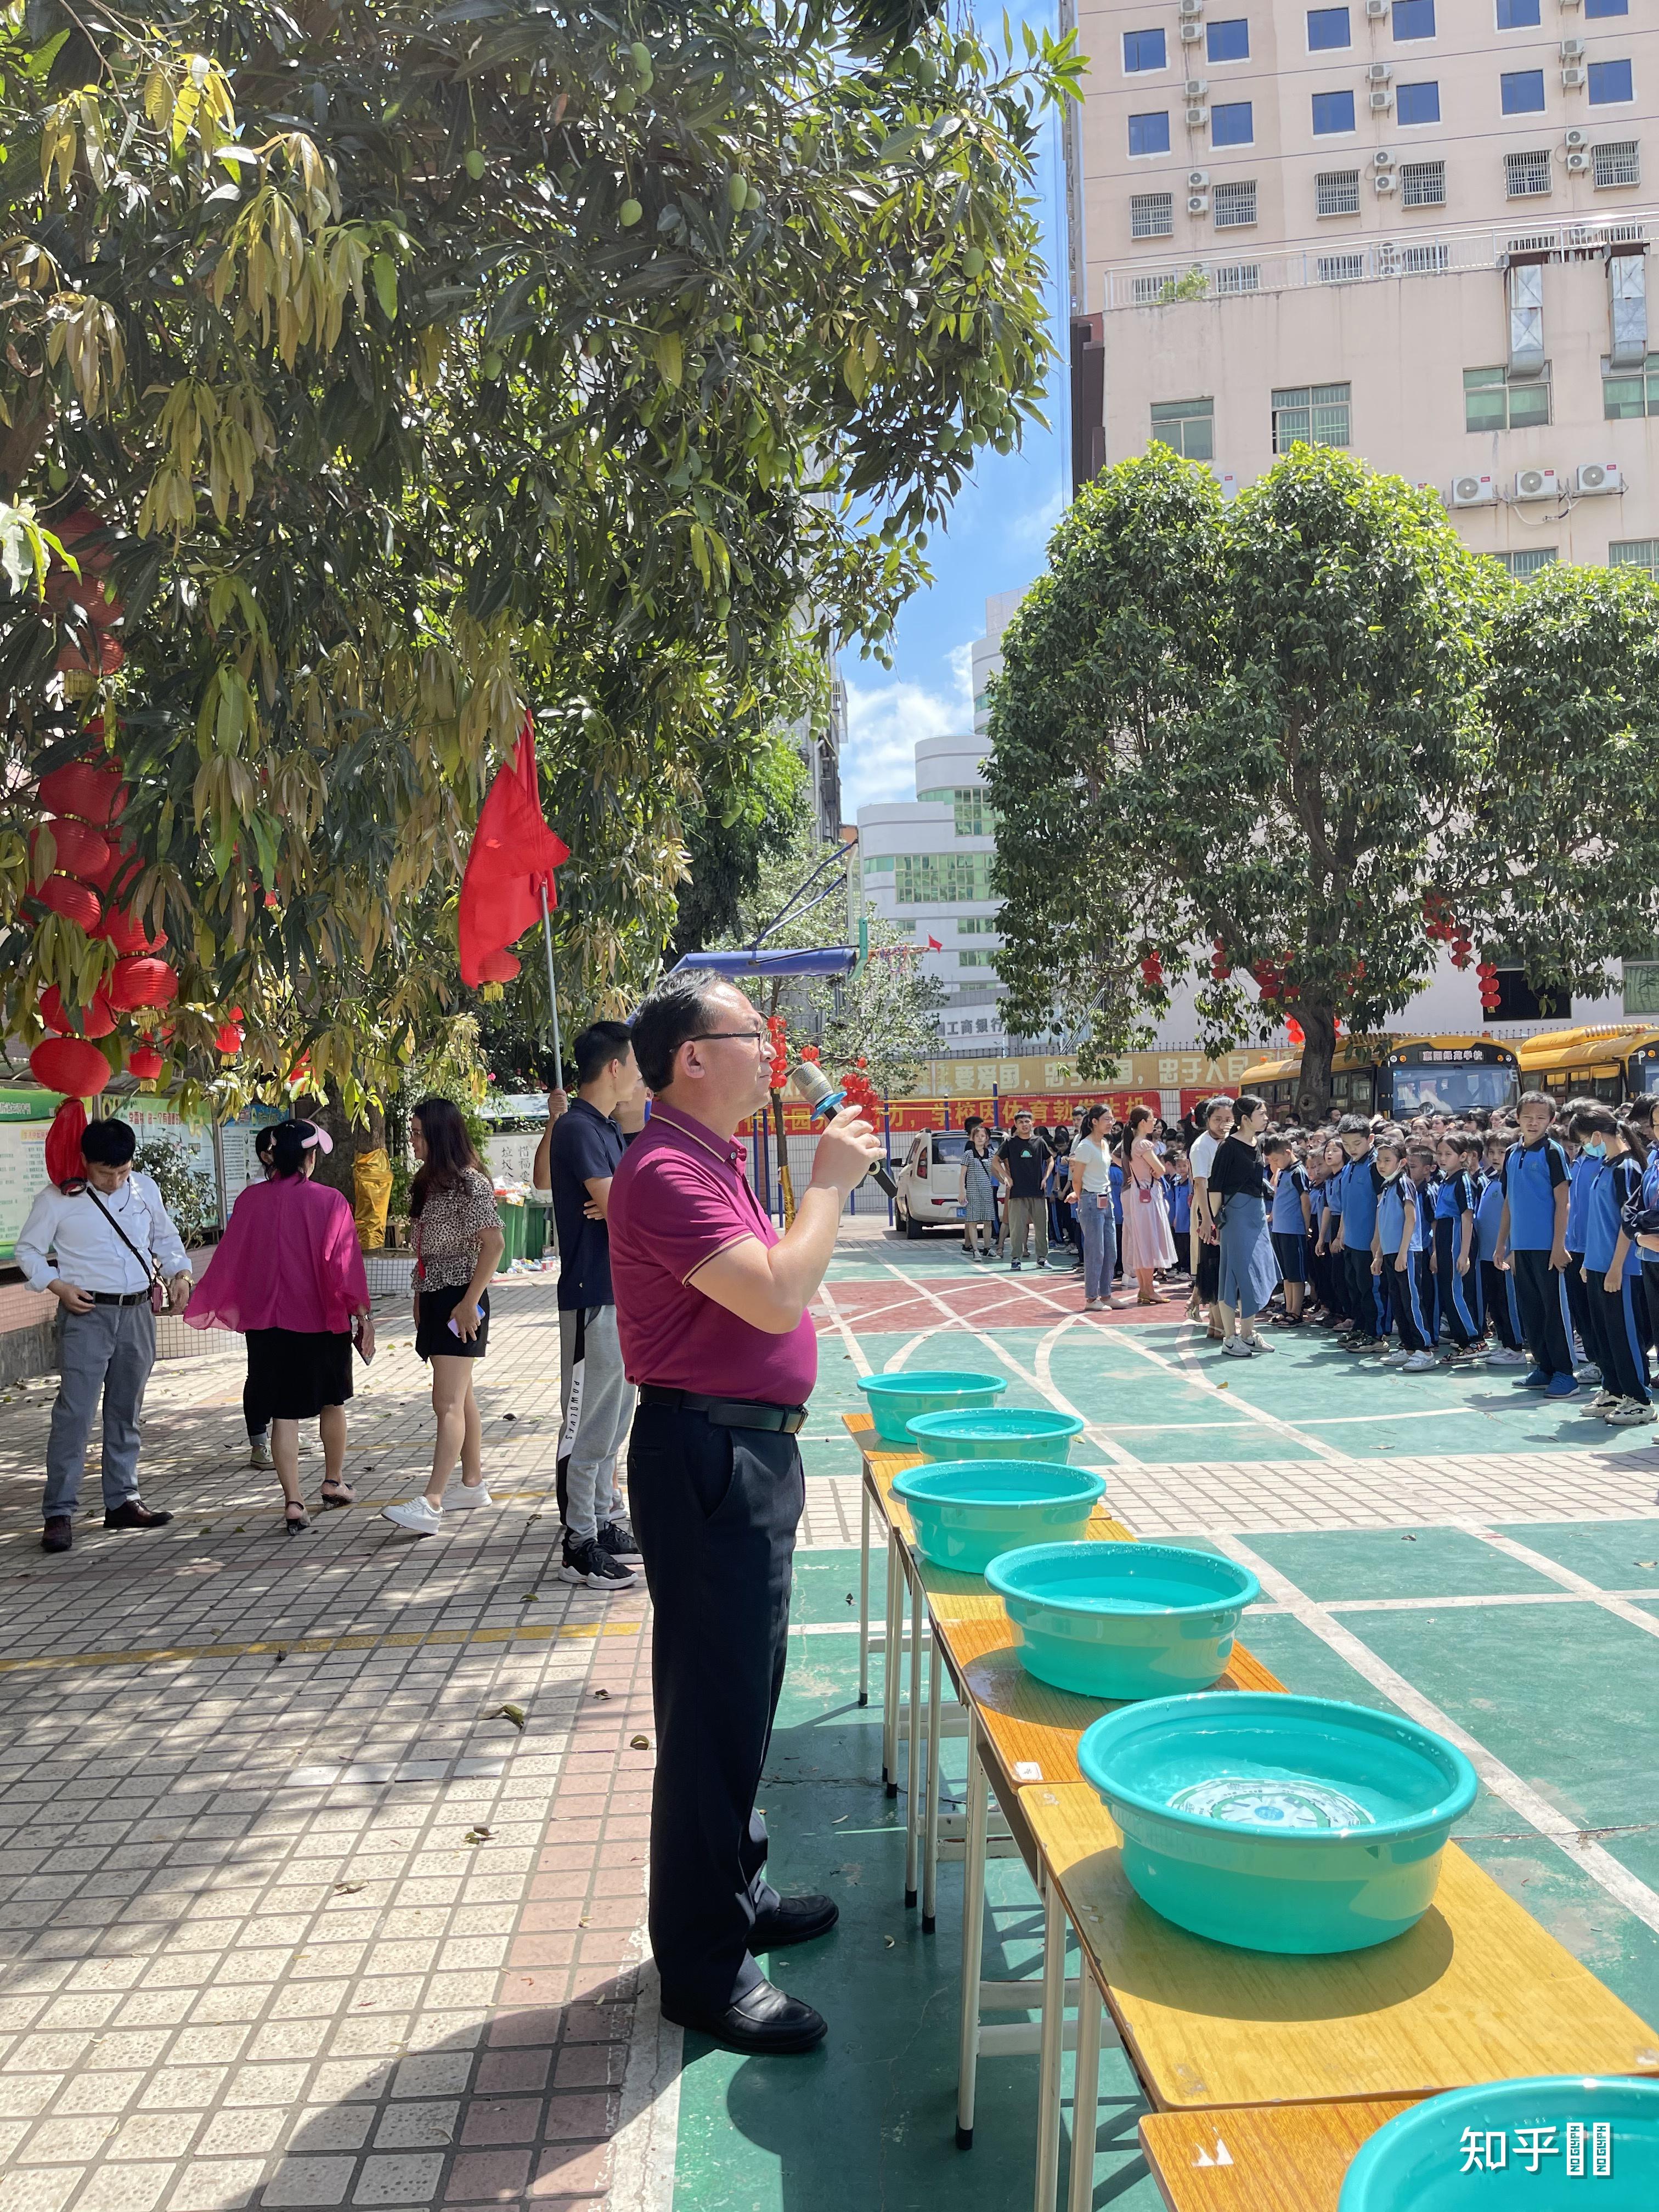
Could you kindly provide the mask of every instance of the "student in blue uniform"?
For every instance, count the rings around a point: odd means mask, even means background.
[[[1577,1389],[1559,1285],[1552,1279],[1569,1266],[1565,1238],[1569,1193],[1568,1165],[1563,1146],[1548,1133],[1555,1107],[1547,1095],[1534,1091],[1522,1096],[1518,1109],[1519,1140],[1510,1147],[1503,1169],[1504,1199],[1494,1255],[1494,1266],[1512,1271],[1522,1335],[1532,1364],[1517,1386],[1540,1389],[1557,1398],[1575,1395]]]
[[[1322,1324],[1331,1317],[1329,1269],[1325,1250],[1327,1182],[1328,1170],[1322,1146],[1316,1138],[1307,1151],[1304,1164],[1309,1176],[1308,1273],[1314,1310],[1309,1318]]]
[[[1563,1108],[1553,1133],[1568,1155],[1569,1194],[1565,1234],[1569,1265],[1560,1276],[1561,1291],[1566,1304],[1565,1324],[1571,1339],[1575,1334],[1583,1346],[1585,1360],[1595,1364],[1589,1338],[1586,1334],[1589,1295],[1583,1273],[1588,1194],[1595,1168],[1570,1132],[1578,1113],[1600,1103],[1592,1097],[1570,1099]],[[1601,1376],[1587,1369],[1581,1377],[1584,1382],[1600,1383]]]
[[[1346,1152],[1339,1140],[1327,1146],[1327,1166],[1322,1237],[1330,1293],[1327,1302],[1339,1341],[1353,1329],[1353,1303],[1350,1295],[1342,1236],[1344,1196],[1349,1166]]]
[[[1484,1332],[1480,1269],[1476,1254],[1477,1194],[1475,1188],[1476,1148],[1473,1139],[1452,1132],[1441,1140],[1438,1156],[1442,1171],[1433,1203],[1436,1275],[1439,1307],[1453,1346],[1451,1358],[1454,1364],[1471,1358]]]
[[[1422,1319],[1431,1352],[1437,1346],[1444,1332],[1442,1308],[1443,1304],[1437,1285],[1434,1205],[1439,1182],[1434,1145],[1425,1141],[1411,1143],[1407,1148],[1407,1170],[1416,1194],[1417,1214],[1414,1243],[1417,1287]]]
[[[1119,1131],[1119,1140],[1114,1144],[1110,1158],[1109,1173],[1115,1231],[1114,1280],[1122,1279],[1123,1201],[1124,1170],[1121,1155],[1122,1131]]]
[[[1176,1249],[1176,1273],[1187,1274],[1189,1267],[1192,1194],[1191,1166],[1184,1151],[1175,1148],[1172,1152],[1165,1184],[1171,1227]]]
[[[1579,1108],[1571,1126],[1589,1162],[1583,1274],[1587,1294],[1585,1314],[1594,1340],[1589,1348],[1602,1372],[1602,1387],[1591,1407],[1613,1426],[1635,1426],[1654,1421],[1645,1351],[1637,1324],[1635,1300],[1642,1255],[1625,1224],[1625,1208],[1640,1198],[1648,1151],[1639,1132],[1622,1126],[1610,1109],[1597,1103]]]
[[[1308,1172],[1297,1160],[1290,1138],[1282,1136],[1271,1139],[1266,1147],[1267,1164],[1273,1179],[1269,1224],[1273,1249],[1284,1284],[1285,1327],[1303,1327],[1307,1272],[1308,1235],[1310,1215]]]
[[[1489,1352],[1490,1365],[1527,1364],[1520,1333],[1519,1310],[1515,1299],[1513,1271],[1499,1271],[1495,1263],[1498,1235],[1504,1206],[1502,1169],[1508,1148],[1507,1140],[1501,1133],[1490,1133],[1485,1138],[1481,1186],[1476,1204],[1475,1251],[1480,1269],[1482,1310],[1498,1342]]]
[[[1341,1243],[1351,1301],[1352,1332],[1340,1340],[1348,1351],[1374,1351],[1381,1348],[1388,1330],[1385,1278],[1373,1273],[1371,1261],[1381,1182],[1369,1120],[1354,1114],[1342,1117],[1337,1130],[1348,1163],[1343,1178]]]
[[[1400,1348],[1386,1355],[1385,1364],[1401,1365],[1405,1371],[1423,1372],[1434,1364],[1419,1286],[1419,1233],[1422,1209],[1419,1195],[1407,1170],[1404,1141],[1397,1130],[1384,1129],[1376,1140],[1375,1167],[1379,1183],[1370,1266],[1374,1279],[1391,1279],[1393,1310],[1400,1336]]]

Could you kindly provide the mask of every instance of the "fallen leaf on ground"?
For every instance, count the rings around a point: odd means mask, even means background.
[[[467,1831],[463,1841],[469,1845],[476,1845],[489,1840],[493,1832],[487,1826],[481,1826]]]
[[[629,1739],[629,1747],[640,1749],[650,1748],[649,1738],[642,1735],[636,1735]]]
[[[335,1894],[349,1894],[356,1893],[367,1887],[363,1881],[356,1882],[337,1882],[334,1886]]]
[[[503,1717],[508,1720],[521,1732],[526,1725],[526,1712],[522,1706],[512,1703],[505,1704],[488,1717]]]
[[[519,1601],[522,1605],[538,1601],[539,1594],[536,1591],[531,1591],[523,1594]]]
[[[883,1940],[886,1948],[894,1948],[895,1939],[890,1936],[885,1936]]]
[[[606,1688],[598,1688],[592,1693],[596,1699],[605,1699],[609,1698],[610,1693]]]

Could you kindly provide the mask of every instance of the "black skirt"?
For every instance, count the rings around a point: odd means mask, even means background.
[[[296,1332],[280,1328],[247,1332],[247,1397],[269,1419],[309,1421],[326,1408],[344,1404],[353,1397],[351,1334]]]
[[[488,1290],[480,1297],[480,1328],[470,1341],[462,1341],[447,1326],[450,1316],[466,1296],[467,1286],[428,1286],[418,1284],[419,1303],[416,1351],[423,1362],[438,1356],[481,1358],[487,1351],[489,1311]]]

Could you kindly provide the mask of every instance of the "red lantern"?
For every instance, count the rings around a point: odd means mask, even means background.
[[[133,1077],[142,1082],[152,1082],[160,1076],[165,1065],[162,1054],[151,1045],[137,1046],[127,1054],[127,1070]]]
[[[101,873],[112,871],[111,843],[99,831],[77,820],[57,817],[44,824],[35,824],[29,832],[29,854],[33,861],[43,829],[50,831],[55,851],[55,869],[97,887]]]
[[[80,1011],[81,1034],[90,1040],[108,1035],[116,1027],[115,1018],[101,987],[95,991],[90,1006]],[[74,1026],[58,987],[52,986],[42,994],[38,1008],[42,1019],[50,1029],[60,1034],[73,1034]]]
[[[520,973],[520,961],[509,951],[503,949],[486,956],[480,963],[480,975],[483,981],[505,983]]]
[[[97,1096],[106,1087],[111,1077],[110,1063],[94,1044],[73,1037],[52,1037],[35,1047],[29,1058],[30,1070],[43,1088],[70,1097],[86,1098]]]
[[[151,957],[125,957],[118,961],[106,987],[109,1005],[122,1012],[167,1006],[176,997],[179,981],[177,973],[167,963]]]
[[[1287,1021],[1285,1025],[1287,1038],[1291,1043],[1299,1048],[1305,1043],[1304,1033],[1300,1024],[1294,1018]]]
[[[102,914],[102,905],[96,893],[87,885],[62,872],[54,872],[33,895],[40,905],[74,922],[89,934],[98,927]]]
[[[39,787],[41,806],[55,813],[73,816],[101,829],[116,821],[125,809],[127,797],[119,765],[100,767],[88,759],[70,762],[43,778]]]
[[[121,957],[158,951],[168,942],[165,932],[158,932],[152,939],[135,915],[130,910],[112,908],[106,914],[102,926],[97,933],[112,945]]]
[[[101,866],[95,869],[73,870],[105,895],[106,902],[123,897],[143,872],[143,860],[136,848],[113,837],[105,837],[107,856]]]
[[[232,1022],[222,1025],[216,1033],[216,1048],[220,1054],[228,1057],[234,1055],[242,1047],[244,1032],[239,1024]]]

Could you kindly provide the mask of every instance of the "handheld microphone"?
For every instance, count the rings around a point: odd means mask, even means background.
[[[807,1106],[812,1119],[830,1120],[844,1107],[845,1091],[833,1086],[820,1067],[811,1061],[801,1060],[791,1068],[788,1081],[797,1097]],[[890,1200],[896,1195],[896,1184],[884,1162],[873,1165],[866,1179],[873,1179]]]

